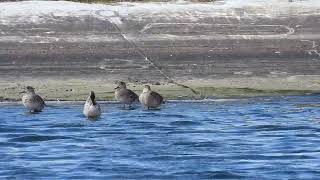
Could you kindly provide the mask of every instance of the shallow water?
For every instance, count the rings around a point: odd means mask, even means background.
[[[90,121],[82,117],[82,104],[56,104],[46,108],[44,112],[37,114],[26,114],[22,105],[12,104],[0,104],[0,178],[35,179],[161,179],[316,179],[320,177],[320,95],[308,96],[262,97],[256,98],[194,102],[190,101],[182,102],[169,102],[160,110],[147,111],[137,106],[136,110],[122,110],[118,104],[102,104],[104,112],[101,119],[95,121]]]

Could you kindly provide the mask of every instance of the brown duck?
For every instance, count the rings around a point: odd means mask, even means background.
[[[101,110],[100,105],[96,102],[95,97],[95,93],[92,91],[91,91],[88,97],[84,106],[83,113],[87,118],[96,118],[100,116],[101,114]]]
[[[149,85],[145,85],[143,91],[139,97],[139,100],[142,105],[146,108],[148,109],[152,108],[156,108],[160,106],[160,105],[164,103],[163,98],[159,93],[152,91]]]
[[[25,91],[20,92],[25,94],[22,96],[22,101],[24,106],[26,107],[29,112],[41,112],[43,109],[45,105],[45,103],[41,96],[40,97],[37,93],[36,95],[34,88],[30,86],[27,86]]]
[[[138,99],[138,95],[131,90],[126,88],[126,84],[123,82],[119,82],[117,87],[115,89],[115,99],[124,105],[124,109],[125,107],[125,105],[129,105],[129,107],[130,107],[132,103]]]

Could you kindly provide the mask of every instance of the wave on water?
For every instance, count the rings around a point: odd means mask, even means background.
[[[47,141],[53,140],[68,139],[72,139],[72,138],[64,136],[53,136],[37,135],[24,135],[24,136],[13,138],[12,138],[8,141],[13,142],[30,142]]]
[[[29,115],[22,114],[26,109],[21,105],[1,105],[0,112],[0,176],[4,179],[67,179],[75,178],[80,179],[206,179],[262,179],[295,179],[299,177],[303,179],[318,179],[320,162],[319,136],[320,128],[320,112],[318,107],[313,105],[319,103],[319,95],[304,96],[266,97],[235,99],[183,100],[172,101],[162,106],[160,110],[151,111],[145,110],[140,105],[134,110],[124,110],[112,102],[100,106],[104,111],[99,121],[89,121],[82,114],[83,103],[78,102],[66,103],[62,102],[55,106],[50,106],[40,113]]]

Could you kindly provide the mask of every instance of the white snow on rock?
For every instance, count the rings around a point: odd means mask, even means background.
[[[51,14],[53,13],[58,16],[61,15],[68,15],[72,13],[75,15],[86,15],[94,12],[97,10],[101,10],[104,6],[105,5],[95,4],[94,5],[90,4],[80,3],[64,1],[23,1],[21,2],[4,2],[0,3],[0,7],[1,17],[6,17],[19,16],[26,15],[26,16]],[[112,16],[112,11],[111,14]]]
[[[98,4],[91,4],[79,3],[64,1],[24,1],[20,2],[4,2],[0,3],[0,23],[4,24],[13,23],[23,23],[27,22],[34,23],[41,23],[45,22],[46,18],[52,17],[73,16],[77,17],[86,16],[94,16],[101,17],[96,13],[101,10],[105,10],[102,15],[106,17],[110,16],[114,16],[114,12],[108,9],[106,5]]]
[[[215,2],[199,3],[183,1],[160,2],[144,3],[131,3],[129,2],[119,3],[119,5],[112,8],[122,15],[137,15],[142,13],[149,14],[154,14],[165,13],[169,15],[170,13],[187,12],[198,12],[211,13],[217,15],[223,15],[235,9],[243,8],[252,10],[258,12],[265,13],[274,15],[278,15],[280,13],[303,13],[307,10],[308,11],[316,11],[320,12],[320,0],[292,0],[293,2],[289,2],[290,0],[224,0],[219,0]]]
[[[223,1],[221,0],[214,3],[210,2],[206,3],[198,3],[183,1],[160,2],[138,3],[133,3],[127,2],[108,4],[90,4],[62,1],[33,1],[11,2],[4,2],[0,3],[0,24],[21,23],[44,23],[49,18],[69,16],[79,17],[84,16],[92,16],[104,19],[115,19],[119,15],[124,18],[135,20],[143,20],[147,18],[158,18],[168,20],[183,18],[187,18],[191,21],[196,21],[203,17],[225,16],[232,17],[239,16],[239,8],[243,11],[242,15],[248,18],[256,16],[261,16],[273,18],[285,15],[297,15],[320,14],[320,0],[227,0]],[[116,22],[121,24],[121,21]]]

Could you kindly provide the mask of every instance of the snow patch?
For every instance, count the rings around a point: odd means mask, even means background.
[[[4,2],[0,3],[0,16],[2,20],[0,22],[2,24],[15,23],[13,24],[29,22],[37,24],[38,23],[44,23],[47,18],[52,17],[50,18],[59,17],[65,17],[67,16],[72,17],[91,16],[95,16],[98,18],[102,17],[96,13],[104,9],[103,14],[104,17],[109,16],[114,16],[114,12],[110,9],[106,9],[107,6],[102,4],[89,4],[72,2],[64,1],[24,1],[20,2]]]
[[[99,10],[104,7],[103,5],[95,4],[94,5],[90,4],[79,3],[64,1],[23,1],[21,2],[4,2],[0,3],[0,9],[1,17],[8,17],[24,15],[30,16],[34,15],[35,16],[46,14],[57,13],[57,15],[60,13],[67,15],[66,13],[70,14],[71,13],[75,15],[79,15],[83,14],[83,10],[90,12],[95,12],[93,11]]]
[[[33,1],[11,2],[4,2],[0,3],[0,24],[19,23],[24,23],[28,22],[33,23],[43,23],[47,18],[64,17],[74,17],[91,16],[103,19],[109,19],[112,17],[119,17],[135,20],[143,20],[148,18],[157,19],[162,21],[175,19],[188,18],[192,23],[202,18],[220,16],[238,18],[249,18],[260,16],[272,18],[284,15],[297,15],[320,14],[320,0],[297,0],[290,2],[287,0],[228,0],[215,2],[199,3],[183,1],[179,0],[180,1],[160,2],[138,3],[127,2],[108,4],[90,4],[62,1]],[[118,19],[113,19],[118,23],[122,22]]]

